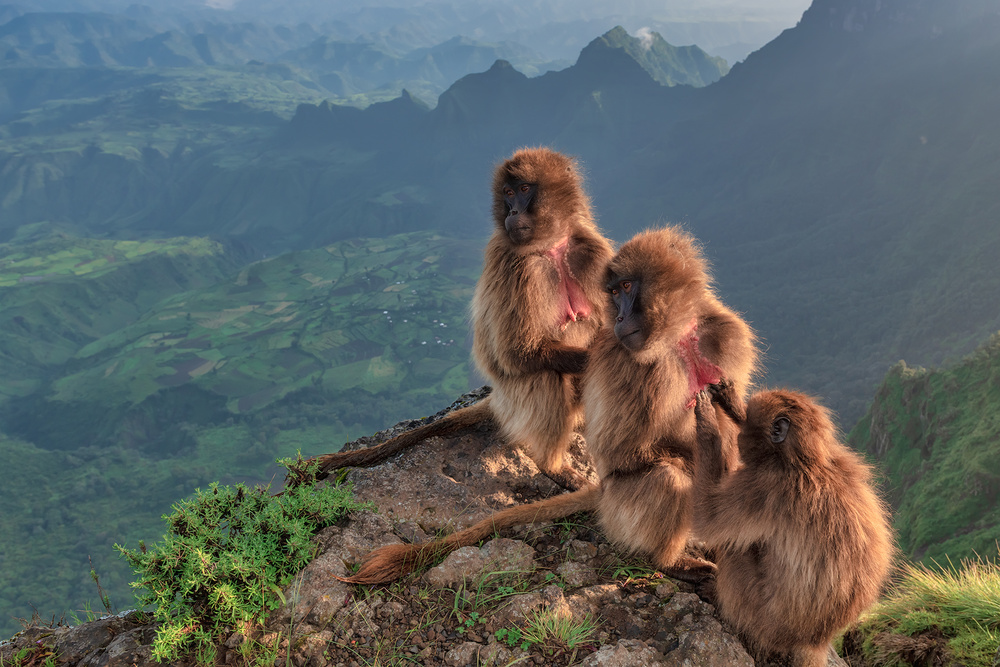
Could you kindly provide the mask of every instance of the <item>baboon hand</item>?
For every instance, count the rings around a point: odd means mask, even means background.
[[[696,396],[695,410],[696,422],[696,436],[699,447],[710,457],[714,457],[721,448],[721,436],[716,411],[713,406],[708,390],[701,390]]]
[[[703,426],[717,429],[717,421],[715,412],[712,408],[712,397],[709,390],[703,390],[696,393],[695,414],[699,431],[701,431]]]
[[[732,420],[738,424],[742,424],[745,420],[745,406],[742,400],[737,393],[735,385],[729,378],[723,378],[717,383],[708,385],[707,389],[711,396],[714,403],[723,409]]]

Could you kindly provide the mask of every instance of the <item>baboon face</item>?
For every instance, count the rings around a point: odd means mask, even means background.
[[[503,187],[503,195],[507,210],[504,224],[510,240],[516,245],[521,245],[531,241],[535,232],[533,221],[534,212],[533,206],[538,187],[535,183],[522,182],[504,182]]]
[[[642,349],[646,341],[641,295],[641,289],[642,283],[639,278],[613,276],[607,286],[616,310],[614,330],[615,335],[624,347],[634,352]]]
[[[586,211],[588,204],[574,161],[561,153],[543,148],[521,149],[498,167],[494,174],[493,214],[496,223],[504,232],[513,246],[548,244],[568,234],[574,220]]]
[[[669,339],[676,340],[679,327],[684,325],[696,315],[695,308],[709,291],[706,264],[693,237],[678,228],[671,227],[640,233],[621,247],[608,267],[606,287],[609,294],[609,315],[614,318],[614,333],[624,347],[634,353],[655,348]]]

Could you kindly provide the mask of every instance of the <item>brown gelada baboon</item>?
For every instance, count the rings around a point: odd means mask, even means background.
[[[638,234],[618,251],[607,270],[604,327],[593,344],[582,393],[587,417],[586,440],[601,479],[601,485],[502,511],[442,540],[421,545],[389,545],[373,552],[354,576],[344,579],[355,584],[391,581],[456,548],[479,542],[500,529],[531,522],[560,518],[579,511],[597,510],[598,521],[610,539],[621,546],[650,556],[657,566],[678,577],[696,578],[713,569],[710,563],[682,555],[691,532],[693,468],[696,428],[693,406],[697,392],[725,377],[735,395],[744,396],[757,365],[756,340],[747,323],[718,300],[710,285],[706,263],[693,236],[673,227]],[[733,452],[737,427],[722,413],[717,421]]]
[[[588,348],[603,321],[603,281],[605,268],[613,253],[610,243],[597,229],[575,160],[548,148],[528,148],[519,150],[497,167],[493,177],[492,213],[496,227],[485,249],[484,265],[471,308],[474,360],[493,386],[491,395],[478,403],[448,414],[442,419],[407,432],[376,447],[321,456],[321,477],[340,467],[373,465],[400,451],[430,437],[445,435],[489,419],[495,420],[505,438],[524,447],[539,469],[565,487],[578,488],[585,480],[564,466],[564,458],[582,414],[579,380],[589,358]]]
[[[760,656],[787,655],[797,667],[826,666],[831,640],[877,599],[889,574],[893,551],[886,509],[872,488],[871,471],[859,455],[840,442],[827,410],[804,394],[785,390],[760,392],[749,400],[737,442],[741,465],[732,470],[722,455],[723,442],[713,403],[739,419],[743,410],[740,397],[724,386],[699,393],[696,408],[698,436],[695,489],[695,532],[715,553],[717,568],[713,597],[721,616],[739,631]]]

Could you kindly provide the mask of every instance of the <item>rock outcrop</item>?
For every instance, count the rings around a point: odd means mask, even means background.
[[[323,529],[315,539],[319,554],[284,591],[284,605],[270,615],[263,634],[250,639],[235,633],[222,641],[217,659],[225,664],[245,664],[245,655],[301,666],[418,664],[451,666],[524,664],[601,666],[666,665],[730,666],[755,664],[741,642],[718,621],[713,607],[699,598],[693,585],[663,577],[640,559],[620,553],[595,530],[589,515],[514,529],[477,547],[461,548],[427,571],[386,587],[359,588],[336,580],[374,547],[402,541],[423,541],[479,520],[498,509],[563,492],[540,472],[522,451],[502,441],[492,427],[485,426],[450,438],[429,440],[374,468],[352,470],[346,475],[359,499],[373,501],[381,511],[359,511],[343,524]],[[155,628],[134,612],[72,627],[32,627],[0,647],[0,659],[6,664],[25,649],[38,656],[54,655],[58,664],[93,667],[150,666]],[[573,465],[581,474],[594,476],[580,438],[573,447]],[[366,446],[414,424],[409,422],[348,446]],[[831,664],[846,664],[831,653]]]

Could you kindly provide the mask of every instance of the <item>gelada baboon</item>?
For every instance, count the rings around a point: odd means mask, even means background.
[[[576,489],[585,480],[564,468],[564,457],[582,414],[579,393],[579,377],[588,362],[588,348],[603,321],[603,289],[604,270],[614,251],[596,227],[575,161],[546,147],[520,149],[494,170],[492,207],[495,229],[485,249],[483,273],[477,284],[471,310],[474,360],[493,386],[492,394],[475,405],[457,410],[438,421],[414,429],[375,447],[319,457],[323,477],[335,468],[372,465],[426,438],[448,434],[487,419],[495,419],[504,438],[525,447],[538,468],[561,484]]]
[[[389,545],[373,552],[354,576],[344,580],[356,583],[377,583],[393,580],[439,555],[482,540],[501,528],[563,517],[582,510],[597,510],[598,521],[610,539],[623,547],[650,555],[658,566],[677,576],[700,575],[710,564],[681,556],[690,533],[692,472],[696,430],[693,406],[698,391],[727,377],[736,395],[745,394],[758,360],[755,338],[747,324],[718,300],[711,288],[705,261],[693,237],[674,227],[638,234],[621,248],[607,269],[606,325],[594,341],[584,382],[583,401],[587,413],[586,440],[601,478],[601,485],[502,511],[441,541],[418,545]],[[722,414],[717,422],[726,431],[733,450],[737,428]]]
[[[888,575],[893,551],[885,507],[872,490],[871,471],[859,455],[840,443],[828,412],[804,394],[784,390],[757,393],[748,402],[738,444],[741,467],[726,471],[717,419],[709,392],[700,392],[696,408],[698,435],[695,489],[695,531],[715,553],[717,572],[712,596],[722,617],[735,627],[758,653],[789,655],[797,667],[825,666],[831,639],[878,598]],[[740,399],[724,389],[714,388],[716,405],[737,416],[741,414]]]

